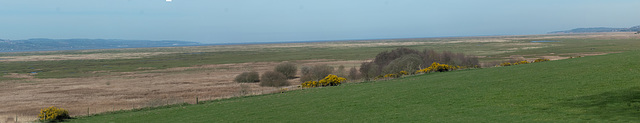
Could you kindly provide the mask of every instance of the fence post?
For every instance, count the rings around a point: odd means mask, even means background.
[[[196,104],[199,104],[198,96],[196,96]]]
[[[90,111],[88,106],[87,109],[87,116],[90,116]]]

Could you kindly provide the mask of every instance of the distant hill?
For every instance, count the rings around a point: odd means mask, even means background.
[[[53,39],[37,38],[39,39],[15,40],[6,40],[0,39],[0,52],[14,52],[37,51],[47,51],[70,50],[97,49],[131,48],[158,47],[188,46],[204,45],[198,42],[178,41],[159,41],[137,40],[130,40],[108,39]]]
[[[625,28],[616,28],[602,27],[584,28],[578,28],[570,30],[563,31],[559,31],[549,32],[552,33],[585,33],[602,32],[635,32],[640,31],[640,26],[633,26],[635,27]]]

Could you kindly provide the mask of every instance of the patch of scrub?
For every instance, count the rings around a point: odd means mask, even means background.
[[[540,43],[553,42],[559,42],[559,41],[545,40],[539,40],[537,41],[531,41],[529,42],[536,43]]]

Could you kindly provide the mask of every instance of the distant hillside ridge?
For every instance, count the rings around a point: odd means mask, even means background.
[[[548,32],[553,34],[560,33],[585,33],[604,32],[636,32],[640,31],[640,26],[633,26],[635,27],[625,28],[619,28],[601,27],[583,28],[578,28],[570,30],[562,31],[560,31]]]
[[[162,47],[189,46],[198,46],[203,44],[196,42],[167,40],[163,41],[136,40],[105,39],[57,39],[35,38],[37,39],[17,40],[6,40],[0,39],[0,52],[16,52],[39,51],[48,51],[71,50],[100,49],[128,48]]]

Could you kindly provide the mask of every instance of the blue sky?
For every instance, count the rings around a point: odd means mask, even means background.
[[[363,39],[398,38],[495,35],[543,34],[547,32],[583,27],[628,27],[640,25],[640,16],[638,16],[640,1],[636,0],[463,0],[174,0],[170,2],[163,0],[1,0],[0,5],[0,39],[9,39],[13,40],[35,38],[53,38],[57,39],[78,38],[127,39],[154,40],[181,40],[214,43],[264,42]]]

